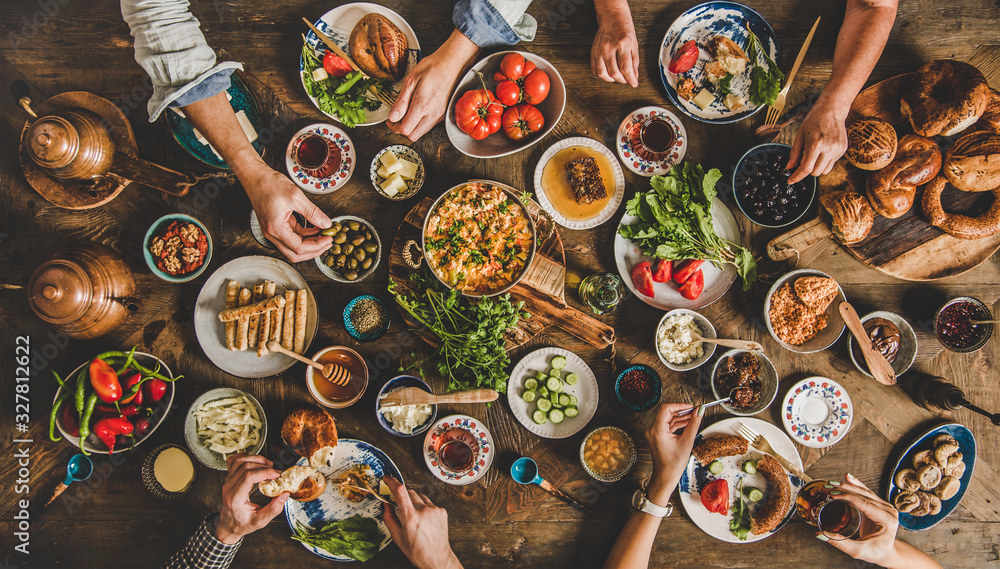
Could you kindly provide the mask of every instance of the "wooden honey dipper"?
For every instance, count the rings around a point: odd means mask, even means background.
[[[275,340],[270,340],[267,344],[268,350],[272,352],[278,352],[298,360],[319,370],[324,378],[334,385],[345,386],[349,384],[351,379],[351,374],[349,370],[344,367],[334,363],[322,364],[292,351],[288,350],[283,347]]]

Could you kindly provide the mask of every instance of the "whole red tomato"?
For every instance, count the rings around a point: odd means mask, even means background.
[[[537,104],[543,101],[548,95],[550,88],[550,80],[547,74],[539,68],[524,76],[522,84],[522,101],[530,104]]]
[[[522,140],[540,131],[544,125],[544,118],[540,111],[532,105],[528,104],[519,104],[505,110],[502,117],[502,125],[504,130],[504,134],[510,139],[516,141]]]
[[[503,111],[503,106],[497,100],[493,93],[485,89],[481,89],[466,91],[455,105],[455,120],[458,127],[464,132],[476,140],[481,140],[498,131],[501,125],[501,118]]]
[[[728,511],[729,495],[728,482],[724,479],[718,479],[709,483],[703,487],[700,493],[700,498],[703,505],[709,512],[727,515]]]
[[[547,74],[536,67],[534,63],[525,59],[520,53],[507,54],[501,61],[500,68],[494,75],[494,80],[498,82],[496,90],[498,100],[506,106],[510,106],[520,103],[538,104],[546,98],[550,89],[550,80]]]

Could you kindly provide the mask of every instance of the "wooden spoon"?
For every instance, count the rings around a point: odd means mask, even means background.
[[[705,338],[692,331],[690,334],[693,340],[714,344],[725,347],[758,352],[763,352],[763,346],[756,342],[731,339]]]
[[[271,340],[266,343],[269,351],[281,353],[307,364],[319,370],[324,378],[334,385],[345,386],[349,384],[351,379],[351,372],[344,367],[334,363],[322,364],[282,347],[276,340]]]
[[[853,306],[846,302],[840,302],[839,309],[846,324],[859,344],[863,356],[873,376],[881,383],[885,385],[894,385],[896,381],[895,373],[888,361],[882,355],[873,349],[870,338]]]
[[[380,400],[379,407],[405,405],[456,403],[479,403],[492,402],[500,396],[496,390],[482,388],[439,395],[429,393],[420,388],[414,387],[405,387],[383,396]]]

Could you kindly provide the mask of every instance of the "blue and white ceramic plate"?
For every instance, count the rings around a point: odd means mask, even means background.
[[[285,156],[286,169],[292,181],[302,189],[310,193],[321,194],[331,193],[345,185],[352,175],[356,161],[356,152],[353,142],[345,131],[335,126],[323,123],[315,123],[301,129],[292,137],[286,149]],[[328,175],[318,170],[308,170],[298,165],[293,158],[303,140],[315,134],[324,137],[329,147],[331,156],[339,153],[340,163],[336,170]]]
[[[285,504],[285,512],[287,521],[294,535],[297,521],[313,529],[317,529],[327,523],[349,518],[356,515],[375,519],[383,536],[380,551],[390,543],[391,539],[383,520],[385,505],[374,497],[367,498],[361,502],[352,502],[345,498],[332,482],[348,471],[352,467],[359,464],[366,464],[370,466],[377,481],[387,475],[404,482],[397,467],[385,453],[376,447],[366,442],[353,439],[339,439],[336,454],[337,467],[320,469],[322,473],[327,476],[328,483],[322,495],[317,499],[307,502],[301,502],[289,499]],[[348,556],[337,555],[318,547],[302,543],[303,547],[316,555],[334,561],[349,562],[356,561]],[[297,465],[308,465],[308,460],[303,457],[298,461]],[[373,487],[378,488],[378,483]]]
[[[782,401],[782,421],[785,429],[795,442],[811,448],[824,448],[839,442],[847,433],[851,427],[853,416],[853,405],[845,388],[833,380],[822,377],[810,377],[799,382],[789,389]]]
[[[693,103],[680,98],[676,91],[678,75],[668,72],[667,68],[675,50],[687,41],[695,40],[700,50],[699,59],[692,69],[681,75],[692,78],[700,89],[709,83],[703,71],[706,64],[713,59],[708,47],[708,42],[712,37],[723,35],[731,39],[746,51],[751,41],[745,25],[748,25],[761,42],[770,57],[780,67],[782,63],[781,49],[775,32],[758,12],[739,3],[726,1],[713,1],[698,5],[681,14],[671,25],[662,42],[659,57],[659,68],[660,76],[671,102],[683,113],[701,122],[720,124],[736,122],[752,115],[762,107],[749,101],[750,65],[744,73],[732,79],[731,85],[732,91],[747,100],[745,105],[735,111],[730,111],[719,97],[705,111]],[[762,53],[756,63],[760,65],[767,65]]]
[[[491,435],[482,421],[466,415],[453,415],[440,419],[428,430],[424,440],[423,453],[427,466],[433,475],[440,480],[452,485],[459,486],[471,484],[485,475],[492,463],[495,453],[494,443]],[[461,473],[454,473],[445,469],[440,465],[437,454],[438,441],[444,433],[455,427],[469,432],[476,440],[479,446],[479,452],[474,463],[468,471]]]
[[[737,493],[739,481],[742,477],[744,486],[754,486],[766,492],[766,481],[761,474],[748,475],[741,470],[746,459],[760,460],[764,454],[750,446],[747,454],[719,458],[725,469],[719,474],[713,474],[692,455],[678,485],[680,501],[692,521],[707,534],[722,541],[739,544],[759,541],[782,529],[795,513],[795,499],[804,482],[792,474],[788,474],[791,490],[789,511],[774,531],[759,535],[748,534],[746,541],[741,541],[728,529],[733,514],[724,515],[709,512],[700,501],[700,490],[708,483],[721,478],[729,482],[730,509]],[[738,435],[738,425],[742,423],[764,435],[773,448],[798,468],[802,468],[801,459],[792,442],[777,426],[762,420],[748,417],[740,417],[723,420],[704,429],[696,438],[696,445],[705,437],[723,434]],[[764,502],[750,503],[751,512]]]
[[[892,504],[901,490],[894,483],[896,473],[902,468],[911,468],[914,455],[921,451],[935,449],[934,439],[943,434],[949,435],[956,440],[960,448],[966,468],[961,478],[959,491],[950,499],[942,501],[942,509],[937,515],[913,516],[907,513],[899,513],[899,526],[911,531],[924,531],[935,526],[951,514],[961,501],[972,478],[977,458],[977,444],[973,434],[966,426],[956,423],[947,423],[934,427],[920,435],[911,443],[905,447],[887,479],[885,498]]]
[[[178,110],[166,109],[161,116],[177,143],[187,152],[201,162],[211,167],[222,170],[230,170],[229,166],[207,143],[203,144],[195,135],[193,126],[186,117],[179,114]],[[230,99],[230,103],[235,113],[244,112],[253,127],[259,134],[264,127],[264,123],[259,105],[256,99],[248,89],[237,73],[230,74],[231,86],[227,89]],[[259,137],[250,144],[262,157],[265,150],[265,146]]]
[[[393,10],[378,4],[362,2],[341,5],[325,13],[313,25],[327,36],[346,53],[349,53],[349,37],[355,25],[365,16],[370,13],[382,14],[402,31],[407,40],[408,46],[406,71],[407,75],[421,58],[420,45],[414,32],[405,20]],[[383,103],[381,107],[373,111],[366,111],[366,121],[356,126],[370,126],[384,122],[388,117],[390,106]],[[312,30],[307,30],[305,41],[320,58],[327,48]],[[305,90],[304,74],[305,70],[304,62],[300,53],[299,60],[299,77]],[[320,108],[317,99],[306,94],[310,100],[325,115],[340,122],[338,116],[327,113]],[[399,93],[401,81],[392,85],[392,91]]]

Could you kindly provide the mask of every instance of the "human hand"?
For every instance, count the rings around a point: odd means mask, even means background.
[[[844,483],[839,484],[837,491],[842,492],[835,497],[851,503],[870,521],[875,525],[875,532],[861,540],[840,540],[828,541],[829,544],[856,559],[888,567],[896,556],[896,535],[898,528],[898,510],[880,498],[859,480],[850,474],[846,474]],[[816,537],[823,541],[829,540],[819,531]]]
[[[672,403],[662,403],[654,420],[645,434],[651,450],[653,465],[653,474],[647,489],[647,495],[652,502],[661,506],[665,504],[685,469],[701,422],[703,409],[699,407],[695,412],[684,416],[676,415],[681,411],[692,407],[688,404]],[[675,434],[679,429],[685,429],[681,435]]]
[[[638,66],[639,62],[638,43],[632,19],[627,3],[599,2],[595,4],[598,11],[599,28],[592,45],[591,56],[591,66],[593,74],[608,82],[626,83],[634,87],[638,87]]]
[[[396,503],[395,507],[386,507],[384,521],[393,540],[411,562],[419,569],[461,569],[461,565],[451,548],[448,538],[448,516],[445,510],[434,505],[429,498],[411,489],[391,477],[387,476],[382,479],[392,492]]]
[[[796,183],[809,175],[818,176],[830,173],[836,162],[846,151],[848,144],[846,128],[846,111],[842,111],[834,105],[825,103],[821,97],[802,122],[792,147],[786,169],[796,168],[789,179],[789,184]]]
[[[265,480],[279,478],[280,472],[274,469],[271,461],[259,455],[248,455],[240,453],[229,456],[227,460],[228,476],[222,488],[222,508],[216,530],[216,538],[226,544],[235,544],[244,536],[264,527],[282,511],[289,494],[285,492],[274,498],[264,507],[249,501],[249,495],[255,483]]]
[[[417,63],[404,79],[395,103],[390,111],[386,125],[391,131],[415,141],[427,132],[444,117],[449,98],[460,73],[464,67],[478,52],[478,46],[456,29],[440,48]]]
[[[284,175],[279,173],[260,162],[260,165],[250,172],[242,172],[240,179],[246,190],[265,236],[293,263],[307,260],[317,257],[332,246],[332,237],[320,235],[321,229],[330,227],[332,222],[305,194]],[[307,228],[298,223],[293,214],[295,211],[300,214],[315,227]]]

